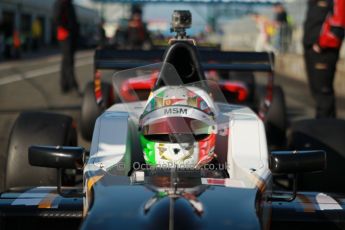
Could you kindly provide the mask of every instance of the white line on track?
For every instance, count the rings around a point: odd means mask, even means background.
[[[39,77],[59,72],[61,67],[60,63],[59,65],[55,65],[49,66],[35,70],[27,71],[26,73],[20,74],[16,74],[0,78],[0,86],[16,82],[23,80]],[[79,67],[92,64],[93,60],[91,59],[87,59],[89,60],[81,60],[76,63],[75,67]]]
[[[46,64],[55,62],[59,62],[60,63],[62,58],[61,54],[53,54],[53,55],[39,59],[32,59],[15,61],[7,63],[6,62],[2,63],[0,63],[0,71],[6,70],[8,69],[15,68],[19,65],[22,65],[28,67],[35,65],[36,65],[38,60]],[[76,60],[86,58],[93,58],[93,52],[87,51],[81,51],[76,54],[75,57]]]

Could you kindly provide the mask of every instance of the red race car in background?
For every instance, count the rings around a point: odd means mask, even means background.
[[[148,97],[158,78],[158,74],[155,73],[145,79],[129,79],[124,82],[120,88],[121,90],[120,94],[123,101],[130,102],[141,100],[146,100]],[[206,76],[207,76],[208,80],[212,80],[217,81],[220,88],[226,97],[227,101],[233,103],[245,103],[248,99],[251,93],[248,86],[243,82],[235,80],[221,80],[217,71],[213,70],[207,72]]]

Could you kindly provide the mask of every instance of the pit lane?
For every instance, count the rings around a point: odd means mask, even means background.
[[[59,84],[59,70],[61,58],[59,54],[51,54],[51,55],[24,60],[0,63],[0,162],[0,170],[5,170],[7,145],[8,140],[12,126],[19,113],[23,111],[50,111],[69,115],[78,121],[80,116],[81,103],[82,99],[76,92],[71,92],[67,94],[61,94]],[[285,92],[288,109],[288,115],[290,122],[301,119],[313,117],[313,110],[314,104],[309,92],[308,86],[305,82],[283,76],[277,72],[276,83],[282,86]],[[87,82],[92,80],[93,68],[93,50],[79,52],[76,57],[76,75],[81,89],[84,89]],[[345,118],[345,98],[338,98],[337,102],[339,118]],[[80,145],[89,149],[90,144],[82,139],[79,134],[78,141]],[[4,178],[0,178],[0,190],[2,189]]]

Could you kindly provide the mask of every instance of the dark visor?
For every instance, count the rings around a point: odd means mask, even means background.
[[[210,134],[212,130],[211,126],[206,123],[205,122],[190,118],[182,117],[165,117],[167,118],[162,118],[155,121],[149,124],[144,126],[142,130],[144,136],[145,135],[149,135],[168,134],[191,134],[195,135],[206,134]]]

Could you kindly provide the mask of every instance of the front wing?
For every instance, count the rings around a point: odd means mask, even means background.
[[[60,196],[57,192],[55,187],[38,187],[24,190],[16,190],[4,193],[0,195],[0,225],[1,229],[33,229],[31,228],[40,229],[77,229],[82,218],[83,200],[82,198],[68,198]],[[69,189],[71,191],[77,189]]]

